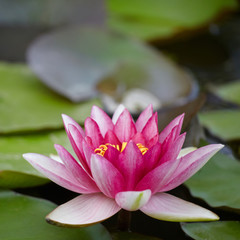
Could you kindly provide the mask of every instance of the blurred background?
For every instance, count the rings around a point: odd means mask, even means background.
[[[120,103],[124,104],[135,117],[151,103],[159,115],[159,128],[163,129],[169,121],[185,111],[184,129],[189,132],[185,146],[204,144],[201,139],[210,142],[220,142],[226,144],[225,152],[227,156],[220,156],[220,164],[214,162],[206,172],[207,176],[211,175],[213,179],[206,183],[204,172],[178,190],[175,194],[208,207],[216,207],[224,220],[239,220],[240,198],[239,192],[240,172],[238,160],[240,156],[240,18],[239,0],[134,0],[128,1],[116,0],[0,0],[0,198],[7,202],[1,191],[9,191],[10,198],[18,203],[10,190],[47,199],[60,204],[72,198],[73,194],[59,188],[39,174],[22,159],[23,152],[38,152],[46,155],[56,154],[52,143],[59,143],[70,148],[69,143],[65,135],[60,113],[68,114],[82,124],[89,114],[93,104],[101,106],[110,116]],[[173,223],[159,223],[136,213],[133,231],[146,234],[165,239],[220,239],[220,234],[210,226],[210,234],[214,238],[195,237],[194,228]],[[221,221],[221,229],[234,229],[231,239],[240,239],[239,222],[228,225]],[[0,228],[0,239],[12,239],[9,232],[16,229]],[[14,213],[7,212],[5,218],[14,222]],[[217,189],[214,193],[205,188],[211,183]],[[111,230],[115,220],[108,220],[105,225]],[[131,239],[127,236],[113,235],[113,239]],[[47,239],[45,233],[51,230],[43,230],[39,239]],[[149,239],[138,235],[132,235],[133,239]],[[205,224],[197,226],[197,230],[205,229]],[[232,209],[227,213],[219,207]],[[6,234],[5,238],[1,238],[1,233]],[[147,223],[145,228],[140,224]],[[232,166],[232,158],[236,160]],[[228,183],[224,174],[228,176]],[[222,178],[218,178],[221,172]],[[220,185],[222,189],[216,187]]]

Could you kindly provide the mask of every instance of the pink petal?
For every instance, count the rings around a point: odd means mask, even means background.
[[[159,189],[159,191],[168,191],[180,185],[181,184],[193,175],[201,168],[202,168],[211,157],[223,147],[223,145],[219,144],[212,144],[200,148],[196,150],[189,153],[181,158],[180,159],[180,163],[178,167],[167,183],[163,188]]]
[[[146,141],[148,141],[153,138],[157,133],[158,135],[158,116],[156,112],[155,114],[153,114],[151,118],[148,121],[142,131],[142,133],[146,139]]]
[[[108,130],[105,136],[104,141],[106,143],[110,143],[114,145],[120,145],[121,143],[118,139],[114,132],[112,130]]]
[[[83,154],[84,158],[90,169],[91,169],[91,159],[93,153],[94,155],[94,150],[89,146],[90,145],[85,142],[87,141],[83,141],[82,144],[83,150]]]
[[[90,193],[89,189],[86,188],[80,185],[78,181],[71,175],[64,165],[52,159],[40,154],[32,153],[28,153],[23,155],[23,156],[31,165],[48,178],[57,184],[72,191],[79,193]]]
[[[130,139],[136,134],[136,130],[135,125],[133,121],[132,117],[126,108],[121,114],[118,119],[114,127],[114,132],[120,141],[121,142],[129,142]]]
[[[145,146],[146,146],[146,143],[145,138],[142,133],[138,132],[133,136],[132,141],[136,144],[140,143]]]
[[[94,147],[95,148],[99,147],[102,143],[103,145],[103,137],[100,131],[99,127],[96,122],[92,119],[91,118],[87,118],[85,121],[85,131],[86,135],[90,137],[92,141],[92,143]]]
[[[120,104],[115,111],[113,115],[112,120],[113,124],[117,124],[116,123],[119,117],[125,109],[125,106],[121,104]]]
[[[146,152],[143,156],[143,160],[145,164],[145,172],[149,172],[151,170],[156,167],[156,165],[159,161],[160,156],[161,152],[161,145],[162,144],[158,143],[155,145]]]
[[[115,148],[116,147],[108,146],[108,148],[104,155],[105,158],[109,161],[117,168],[118,168],[119,160],[120,151]]]
[[[145,110],[141,113],[136,122],[136,128],[138,132],[141,132],[150,118],[152,117],[153,113],[153,107],[151,103]]]
[[[71,142],[71,144],[79,160],[81,165],[86,172],[90,175],[90,165],[86,160],[85,156],[84,155],[83,146],[84,142],[86,144],[82,136],[78,130],[74,125],[69,125],[69,138]]]
[[[102,135],[104,137],[107,131],[109,130],[113,130],[113,123],[111,119],[102,109],[97,106],[93,106],[92,109],[91,114],[91,118],[96,121],[96,122],[98,125]]]
[[[147,190],[143,191],[129,191],[121,192],[117,193],[115,199],[118,205],[122,208],[129,211],[135,211],[142,207],[147,203],[151,196],[151,192],[150,190]]]
[[[160,220],[177,222],[196,221],[214,221],[220,219],[217,215],[210,211],[206,209],[192,203],[188,202],[166,193],[158,193],[151,197],[147,204],[144,205],[140,210],[149,216]]]
[[[62,117],[64,124],[67,134],[68,134],[69,130],[68,127],[70,124],[75,126],[81,134],[84,138],[85,137],[85,133],[84,131],[78,123],[70,117],[64,114],[62,114]]]
[[[126,190],[133,190],[137,183],[143,176],[144,167],[142,154],[136,145],[136,144],[131,141],[127,144],[127,145],[123,152],[120,155],[118,161],[118,168],[123,175],[126,182],[127,187]],[[147,162],[146,165],[148,164]]]
[[[178,130],[178,126],[175,126],[169,134],[165,139],[163,143],[162,141],[162,148],[163,152],[167,151],[167,149],[171,148],[171,146],[179,135],[177,134]]]
[[[123,191],[125,186],[125,182],[123,177],[121,173],[115,168],[113,164],[108,161],[108,160],[101,156],[96,154],[93,154],[91,160],[91,168],[93,177],[97,185],[102,192],[107,196],[111,198],[115,197],[116,193]]]
[[[158,140],[159,138],[159,134],[157,134],[149,140],[146,144],[146,147],[150,148],[155,145],[155,144],[159,142]]]
[[[141,179],[141,180],[137,185],[135,189],[136,191],[140,191],[144,190],[149,189],[152,191],[152,194],[156,194],[154,193],[159,192],[159,189],[163,188],[167,182],[168,182],[172,175],[179,165],[180,159],[173,159],[173,160],[165,162],[151,171]]]
[[[55,148],[57,151],[64,164],[69,171],[69,174],[73,174],[72,175],[79,183],[79,185],[89,190],[89,193],[100,192],[100,191],[93,180],[92,180],[86,172],[72,156],[65,148],[59,145],[55,144]]]
[[[177,137],[177,138],[171,145],[167,146],[167,150],[163,155],[160,160],[159,164],[161,164],[167,161],[170,161],[177,158],[179,154],[185,140],[186,133],[184,133]]]
[[[47,221],[53,224],[66,226],[73,227],[81,227],[91,225],[102,221],[109,218],[118,212],[120,208],[113,199],[107,197],[100,193],[93,194],[89,194],[81,195],[62,205],[61,205],[51,212],[46,218]]]
[[[170,122],[161,132],[159,136],[159,142],[162,143],[163,143],[167,136],[169,135],[173,128],[177,126],[177,130],[178,128],[176,135],[179,135],[180,134],[183,121],[184,117],[184,114],[180,115]]]

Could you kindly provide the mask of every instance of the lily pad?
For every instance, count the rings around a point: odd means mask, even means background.
[[[224,100],[232,102],[240,105],[240,81],[233,81],[235,82],[231,82],[218,87],[212,87],[212,91],[217,95],[224,99]]]
[[[43,82],[53,89],[71,100],[77,102],[97,95],[97,89],[96,85],[98,84],[98,89],[101,93],[105,94],[109,87],[114,84],[114,91],[113,95],[122,95],[126,90],[139,88],[149,92],[158,98],[164,104],[182,99],[190,94],[192,89],[192,78],[174,63],[159,52],[156,52],[150,47],[141,42],[122,35],[104,30],[92,28],[76,27],[50,33],[36,40],[30,48],[28,54],[28,61],[30,66]],[[118,90],[121,92],[114,94]]]
[[[5,188],[14,188],[35,186],[43,184],[50,181],[47,179],[31,166],[22,156],[23,153],[31,152],[35,152],[40,153],[45,155],[56,154],[54,147],[54,143],[62,144],[70,149],[69,142],[66,135],[65,131],[57,131],[59,132],[46,133],[31,135],[9,136],[1,136],[0,139],[0,187]]]
[[[160,37],[162,39],[172,37],[178,33],[204,26],[221,14],[238,8],[238,4],[236,0],[216,0],[210,1],[206,0],[198,1],[184,0],[180,1],[176,0],[167,1],[163,0],[152,0],[148,1],[140,0],[133,0],[124,5],[121,0],[108,0],[107,4],[110,15],[108,22],[109,26],[113,29],[116,29],[121,32],[139,37],[146,40],[153,40]]]
[[[162,240],[159,238],[154,237],[150,236],[144,235],[132,232],[116,232],[111,234],[113,239],[114,240]]]
[[[111,238],[109,234],[103,226],[99,224],[90,227],[77,229],[71,229],[56,227],[49,224],[45,221],[45,216],[55,208],[56,208],[56,205],[48,201],[41,199],[26,196],[18,194],[8,191],[2,191],[0,194],[0,199],[1,203],[0,208],[1,215],[0,216],[0,240],[44,240],[48,239],[55,240],[77,240],[81,239],[88,240],[110,240]]]
[[[217,153],[206,165],[185,183],[189,189],[191,194],[195,197],[200,198],[206,201],[210,206],[215,207],[221,207],[225,206],[234,209],[240,209],[240,193],[239,189],[240,181],[240,162],[225,155],[221,153]]]
[[[182,224],[182,228],[184,232],[192,238],[196,240],[239,240],[240,238],[240,222],[238,221],[221,221],[223,222],[219,222],[199,223],[190,223]]]
[[[72,103],[66,99],[56,94],[44,86],[25,64],[15,64],[1,63],[0,66],[0,123],[0,133],[11,133],[47,129],[56,129],[64,127],[61,117],[62,112],[69,115],[79,121],[82,124],[86,117],[89,116],[91,107],[94,104],[98,104],[98,101],[94,100],[77,104]]]
[[[200,121],[202,125],[215,135],[225,140],[226,141],[236,140],[240,139],[240,128],[239,124],[240,114],[240,110],[211,110],[213,111],[208,111],[200,113],[199,116]]]

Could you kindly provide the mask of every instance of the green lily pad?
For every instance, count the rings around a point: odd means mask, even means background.
[[[240,162],[237,161],[221,153],[217,153],[205,166],[187,181],[185,183],[189,189],[191,194],[195,197],[200,198],[206,201],[210,205],[214,207],[221,207],[223,206],[235,209],[240,209],[240,193],[239,189],[240,181]]]
[[[25,64],[13,64],[1,63],[0,66],[0,122],[0,133],[11,133],[29,131],[47,129],[57,129],[63,127],[63,123],[61,118],[61,114],[64,113],[72,117],[82,123],[85,119],[90,114],[91,106],[98,103],[98,101],[94,100],[77,104],[72,103],[66,99],[61,97],[45,87],[29,69]]]
[[[32,152],[40,153],[48,156],[51,154],[56,154],[54,147],[54,143],[60,144],[66,147],[70,150],[69,142],[66,135],[65,131],[57,131],[50,133],[44,133],[32,135],[8,136],[0,136],[0,187],[9,188],[25,187],[29,187],[43,184],[49,181],[30,165],[22,156],[23,153]]]
[[[109,234],[102,225],[98,224],[90,227],[77,229],[62,228],[53,226],[49,224],[45,221],[45,216],[55,208],[58,206],[48,201],[41,199],[26,196],[18,194],[8,191],[2,191],[0,194],[0,213],[0,240],[45,240],[49,239],[54,240],[80,240],[78,239],[87,240],[110,240],[111,238]]]
[[[225,140],[226,141],[236,140],[240,139],[240,127],[239,123],[240,115],[240,110],[211,110],[213,111],[208,111],[200,113],[199,115],[200,123],[209,130],[215,135]]]
[[[236,81],[234,82],[229,83],[218,87],[213,87],[212,91],[217,95],[224,99],[225,100],[235,103],[240,104],[240,81]]]
[[[128,34],[136,36],[146,40],[152,40],[158,38],[168,38],[173,36],[177,33],[203,26],[224,12],[235,9],[239,6],[236,0],[214,0],[210,1],[206,0],[198,1],[184,0],[180,1],[176,0],[167,1],[163,0],[152,0],[148,1],[140,0],[133,0],[124,5],[121,0],[108,0],[107,3],[109,14],[108,24],[112,28]]]
[[[140,234],[132,232],[117,232],[110,234],[112,235],[112,239],[115,240],[160,240],[162,239],[150,236]]]
[[[182,224],[182,228],[184,232],[192,238],[196,240],[239,240],[240,238],[240,222],[238,221],[221,221],[223,222],[219,222],[199,223],[190,223]]]

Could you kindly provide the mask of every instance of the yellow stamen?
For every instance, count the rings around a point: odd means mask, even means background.
[[[139,146],[138,147],[142,154],[143,156],[148,150],[148,148],[144,146],[140,143],[139,143],[135,145]]]
[[[108,148],[108,146],[111,146],[117,149],[117,150],[121,152],[126,148],[127,144],[127,142],[123,142],[120,148],[120,145],[114,145],[109,143],[103,144],[105,145],[101,145],[97,148],[96,148],[94,152],[99,155],[104,156],[105,153]],[[148,150],[148,148],[146,147],[140,143],[139,143],[137,144],[136,144],[141,152],[143,156]]]
[[[127,144],[127,142],[123,142],[122,145],[121,152],[124,150]]]

